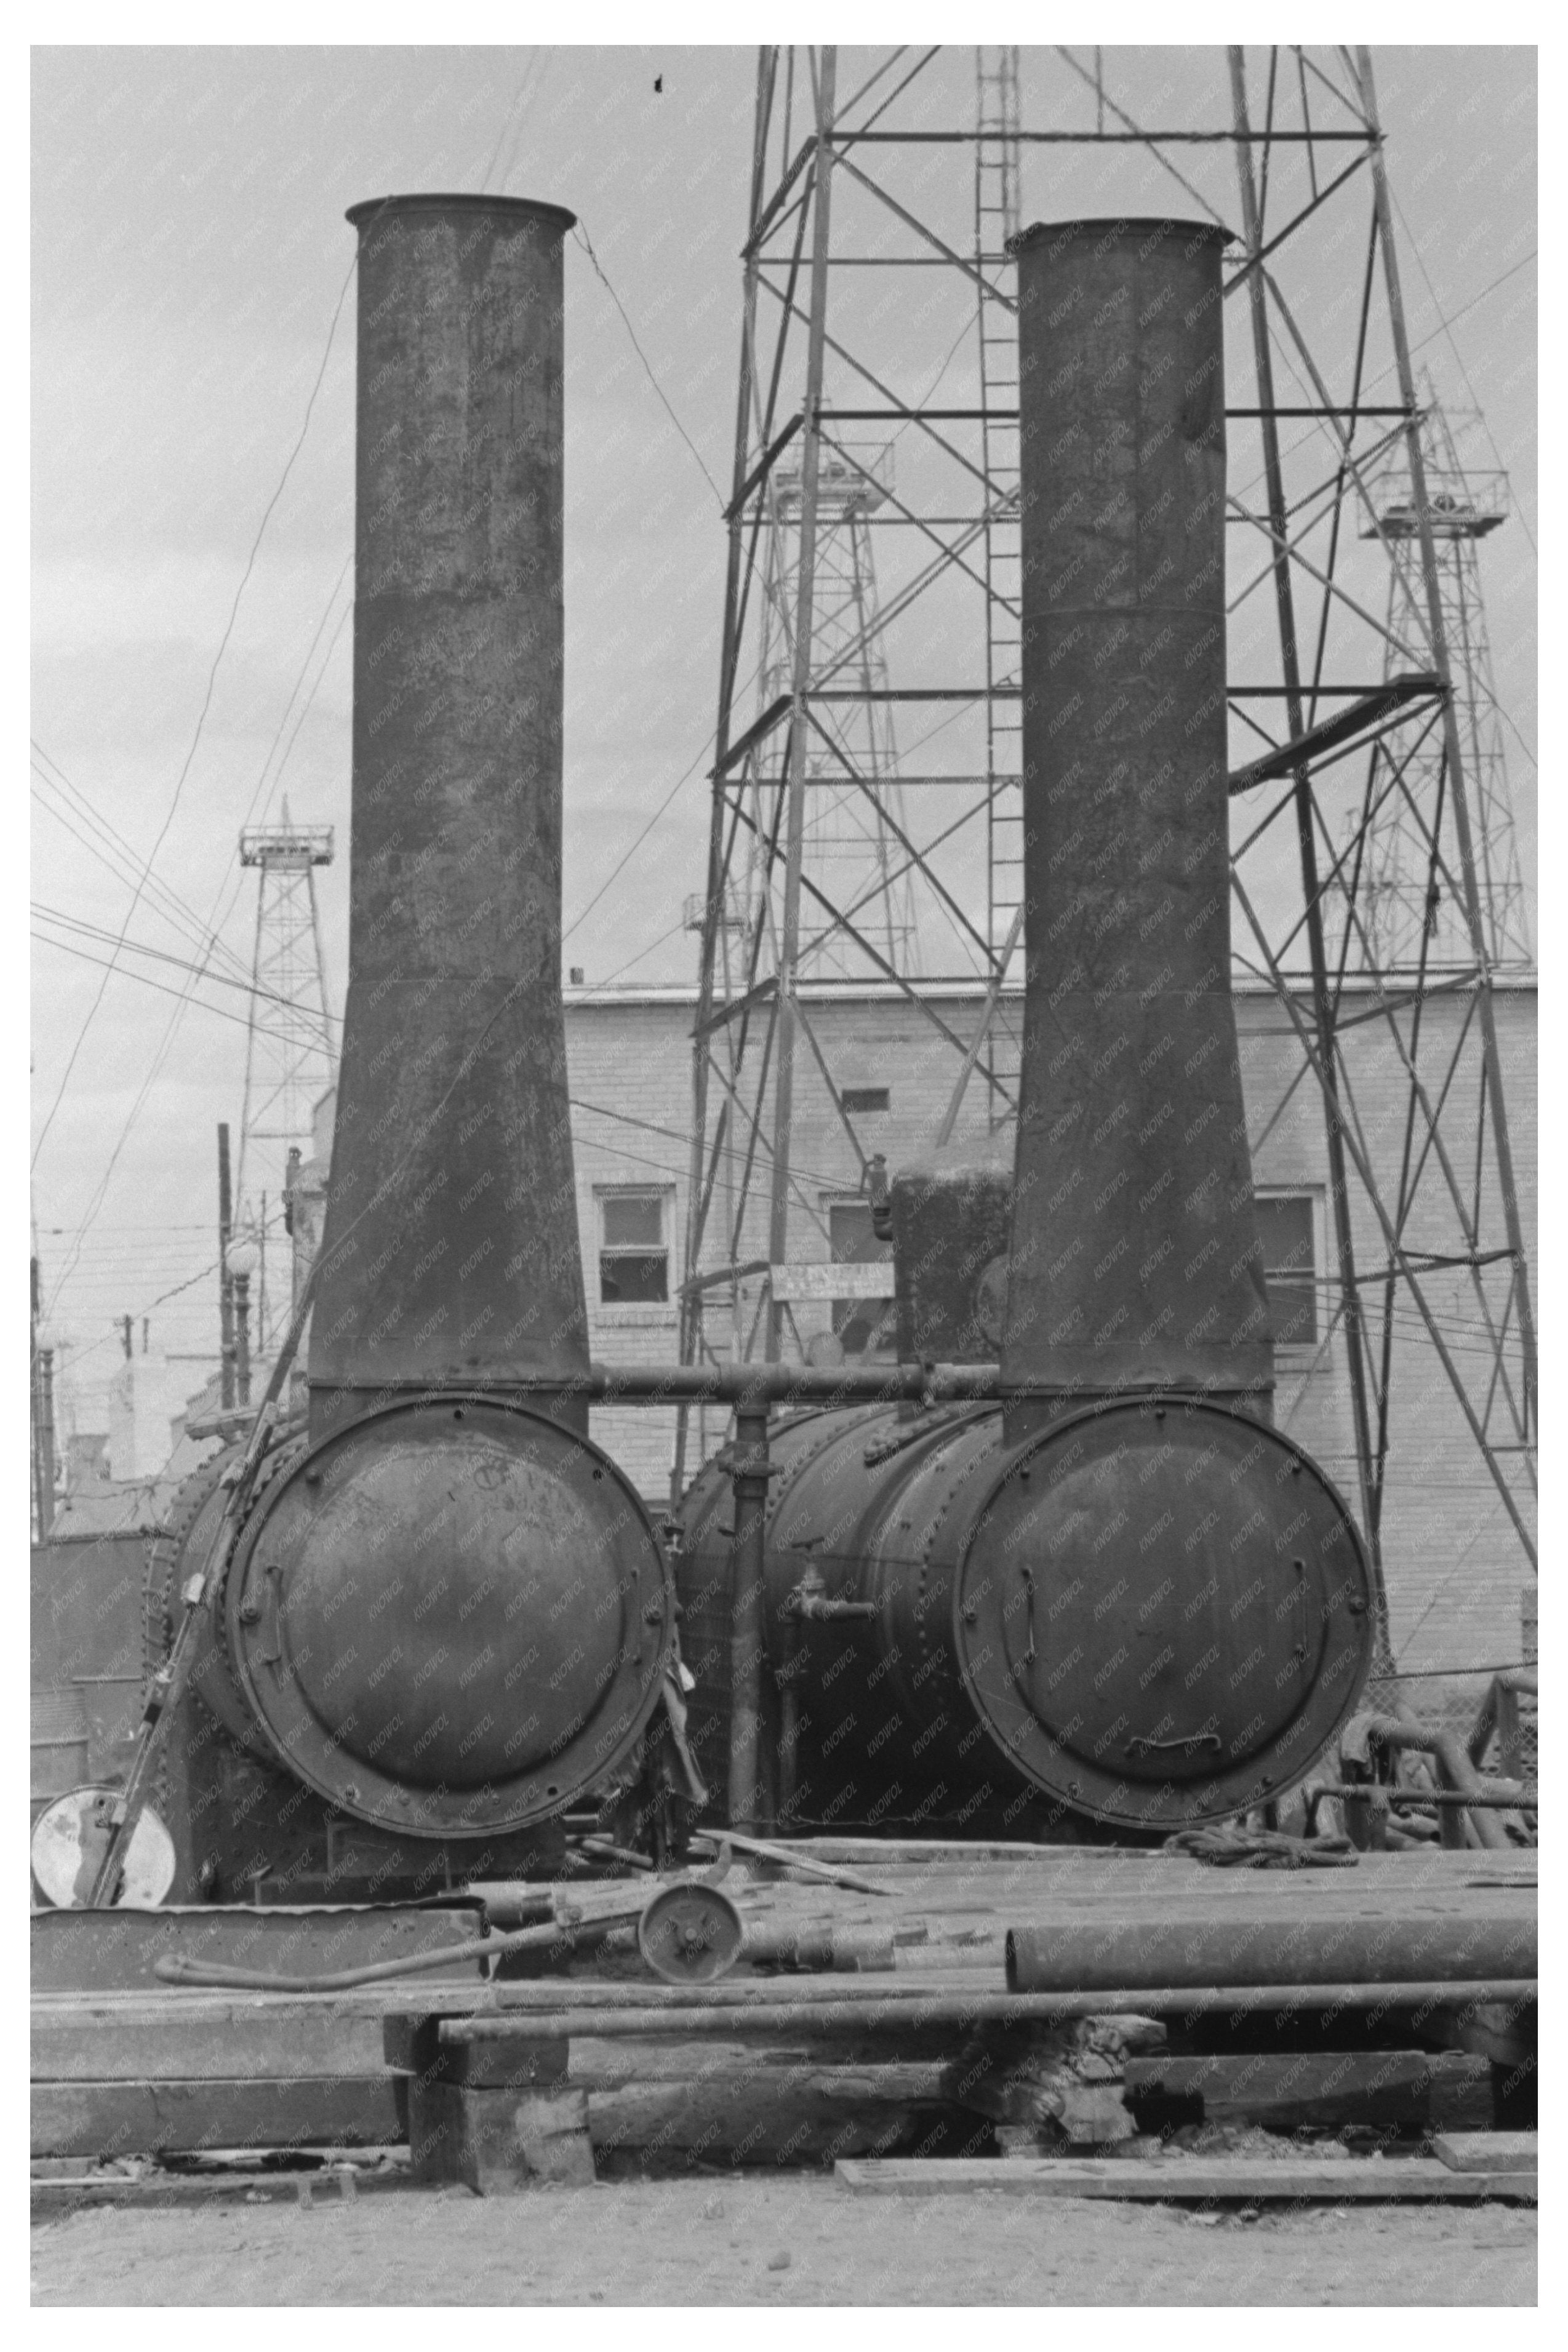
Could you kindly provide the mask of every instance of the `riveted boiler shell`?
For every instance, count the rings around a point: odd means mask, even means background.
[[[1103,1821],[1147,1831],[1214,1818],[1265,1800],[1308,1768],[1353,1707],[1371,1660],[1372,1592],[1366,1557],[1342,1499],[1310,1458],[1279,1433],[1236,1411],[1170,1399],[1082,1412],[1010,1454],[964,1543],[954,1587],[955,1631],[963,1677],[993,1735],[1039,1785]]]
[[[182,1591],[192,1576],[204,1574],[222,1526],[229,1497],[225,1480],[237,1469],[244,1449],[237,1444],[225,1448],[187,1476],[175,1496],[166,1529],[150,1543],[144,1597],[148,1671],[166,1661],[180,1616]],[[221,1620],[216,1612],[204,1612],[195,1623],[186,1687],[195,1692],[232,1738],[251,1755],[261,1757],[270,1753],[236,1679],[223,1642]]]
[[[490,1399],[450,1396],[406,1402],[364,1417],[319,1444],[266,1501],[243,1534],[225,1594],[228,1641],[237,1676],[271,1743],[292,1769],[339,1807],[363,1820],[431,1836],[473,1835],[526,1825],[553,1813],[599,1779],[641,1729],[652,1708],[674,1617],[661,1547],[637,1496],[606,1455],[542,1415]]]

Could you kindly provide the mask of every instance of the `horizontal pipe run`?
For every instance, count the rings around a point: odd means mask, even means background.
[[[1519,1902],[1497,1904],[1478,1916],[1436,1916],[1413,1910],[1404,1916],[1333,1910],[1318,1916],[1282,1912],[1245,1920],[1180,1916],[1093,1921],[1079,1917],[1019,1925],[1006,1932],[1005,1962],[1009,1990],[1043,1994],[1124,1989],[1139,1982],[1205,1984],[1255,1981],[1305,1987],[1328,1982],[1428,1981],[1436,1975],[1501,1977],[1534,1973],[1539,1929],[1531,1888],[1521,1887]]]
[[[310,1975],[287,1975],[212,1962],[180,1954],[166,1955],[154,1963],[154,1976],[171,1985],[318,1994],[420,1975],[450,1964],[491,1960],[514,1953],[559,1950],[564,1954],[616,1927],[633,1925],[648,1897],[641,1887],[635,1897],[585,1917],[554,1920],[496,1936],[471,1938],[425,1952],[331,1972]]]
[[[746,2033],[808,2029],[814,2032],[910,2032],[936,2027],[1044,2023],[1100,2015],[1179,2012],[1185,2015],[1262,2011],[1416,2010],[1535,2002],[1537,1979],[1498,1979],[1468,1982],[1176,1988],[1074,1994],[946,1994],[895,1998],[879,1991],[815,1988],[827,1998],[776,2000],[745,2005],[703,2000],[700,2005],[584,2007],[441,2019],[438,2036],[443,2046],[521,2040]]]
[[[757,1406],[763,1403],[859,1406],[879,1402],[989,1402],[1015,1397],[1062,1397],[1061,1381],[1004,1376],[998,1364],[907,1363],[851,1369],[754,1363],[710,1367],[595,1362],[585,1374],[566,1377],[548,1373],[500,1380],[466,1381],[460,1390],[431,1391],[418,1383],[386,1383],[370,1402],[380,1406],[404,1398],[499,1392],[519,1400],[533,1395],[597,1403],[648,1404],[706,1403]],[[1237,1391],[1194,1387],[1160,1391],[1160,1402],[1232,1402]],[[1130,1384],[1076,1399],[1080,1405],[1142,1401],[1154,1391]]]
[[[1367,1723],[1367,1740],[1395,1751],[1415,1751],[1431,1754],[1448,1787],[1478,1801],[1488,1792],[1458,1733],[1409,1721],[1399,1717],[1377,1715]],[[1470,1813],[1475,1833],[1482,1846],[1494,1851],[1515,1851],[1503,1825],[1490,1817],[1488,1808],[1478,1801]]]
[[[1426,1806],[1473,1807],[1502,1811],[1538,1810],[1538,1790],[1525,1783],[1476,1794],[1449,1790],[1419,1790],[1367,1782],[1316,1784],[1309,1793],[1310,1807],[1326,1799],[1376,1801],[1394,1807],[1419,1808]]]

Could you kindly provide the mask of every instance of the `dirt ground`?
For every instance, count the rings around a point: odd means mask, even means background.
[[[311,2205],[212,2202],[192,2210],[108,2208],[40,2218],[33,2229],[34,2303],[45,2305],[1531,2305],[1536,2298],[1536,2218],[1533,2209],[1503,2206],[1305,2209],[1203,2215],[1182,2208],[1048,2200],[987,2191],[914,2197],[856,2197],[823,2177],[599,2186],[480,2200],[462,2189],[388,2191],[346,2203],[320,2191]]]

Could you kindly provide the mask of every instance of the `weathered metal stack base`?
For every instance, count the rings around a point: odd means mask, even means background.
[[[576,1956],[561,1976],[482,1981],[471,1971],[313,1995],[164,1988],[152,1977],[153,1958],[199,1934],[207,1958],[305,1971],[444,1945],[474,1927],[474,1912],[47,1914],[35,1920],[33,2153],[56,2167],[42,2193],[60,2202],[68,2176],[95,2199],[117,2193],[102,2161],[150,2157],[169,2167],[201,2150],[335,2149],[406,2143],[408,2159],[373,2177],[464,2182],[481,2194],[554,2182],[904,2158],[935,2168],[914,2183],[932,2187],[963,2159],[995,2184],[1022,2189],[1047,2158],[1055,2194],[1207,2196],[1214,2162],[1289,2158],[1255,2195],[1531,2194],[1474,2185],[1501,2172],[1500,2127],[1534,2125],[1535,1854],[1363,1855],[1348,1870],[1215,1870],[1179,1856],[1039,1849],[853,1850],[824,1843],[876,1891],[731,1875],[756,1958],[714,1985],[657,1985],[631,1952]],[[1095,1933],[1129,1982],[1009,1993],[1005,1942],[1059,1952],[1079,1979]],[[1322,1970],[1347,1937],[1365,1966],[1369,1932],[1383,1952],[1375,1980],[1337,1990]],[[1316,1959],[1247,1990],[1247,1948],[1279,1951],[1283,1935]],[[1439,2137],[1490,2129],[1489,2162],[1442,2168]],[[1204,1982],[1181,1972],[1183,1922],[1203,1921]],[[1236,1959],[1229,1983],[1215,1984],[1215,1932],[1230,1930]],[[1516,1957],[1507,1980],[1471,1964],[1501,1950]],[[1286,2185],[1308,2158],[1329,2186]],[[847,2176],[856,2187],[899,2184],[890,2173]],[[1141,1927],[1147,1964],[1129,1958]]]

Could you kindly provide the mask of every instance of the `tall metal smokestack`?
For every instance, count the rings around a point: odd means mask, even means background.
[[[571,1386],[588,1365],[561,1000],[563,237],[573,215],[558,207],[480,195],[385,198],[349,213],[359,233],[359,379],[350,976],[332,1159],[309,1364],[311,1441],[256,1495],[225,1575],[220,1663],[203,1696],[230,1730],[262,1746],[336,1811],[395,1833],[396,1868],[426,1884],[430,1841],[525,1836],[611,1775],[633,1750],[656,1704],[674,1628],[673,1582],[657,1535],[629,1480],[585,1435],[586,1405]],[[491,1867],[532,1868],[535,1848],[489,1846]]]
[[[589,1360],[568,1116],[560,964],[562,817],[563,239],[574,216],[556,205],[480,195],[409,195],[361,204],[348,213],[360,236],[350,975],[328,1203],[309,1361],[313,1438],[398,1390],[498,1387],[541,1373],[569,1383]],[[563,1402],[557,1416],[585,1429],[585,1409]]]
[[[1268,1416],[1274,1374],[1230,993],[1225,602],[1225,409],[1220,262],[1226,232],[1202,222],[1122,219],[1033,226],[1019,238],[1026,950],[1025,1033],[1003,1374],[1046,1384],[1047,1397],[1009,1407],[1008,1436],[1021,1435],[1072,1402],[1158,1391],[1201,1392]]]

